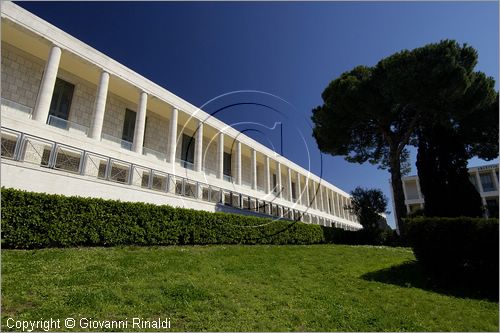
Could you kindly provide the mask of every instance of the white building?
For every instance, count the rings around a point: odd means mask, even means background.
[[[356,230],[362,227],[345,207],[351,199],[347,193],[290,161],[110,58],[11,2],[2,2],[1,71],[1,104],[2,186],[40,192],[155,203],[211,211],[224,211],[301,220],[305,222]]]
[[[499,168],[498,164],[481,166],[469,168],[470,180],[477,190],[482,198],[483,206],[487,207],[490,216],[498,216],[499,202],[499,195],[498,182]],[[418,175],[404,177],[402,178],[403,184],[403,188],[405,199],[405,203],[408,214],[424,208],[424,198],[421,193]]]

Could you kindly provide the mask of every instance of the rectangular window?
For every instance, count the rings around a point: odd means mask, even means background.
[[[70,109],[75,86],[68,82],[58,78],[57,77],[53,93],[49,112],[49,116],[56,117],[63,120],[68,120],[69,116]],[[59,122],[51,122],[58,127],[60,127],[59,125],[66,127],[66,122]]]
[[[134,133],[135,129],[136,116],[136,112],[129,109],[126,109],[124,122],[122,134],[122,140],[129,142],[133,142]]]
[[[231,166],[232,155],[229,153],[224,152],[223,163],[223,169],[224,175],[228,176],[232,176],[232,164]]]
[[[486,192],[490,191],[494,191],[495,189],[493,182],[492,177],[490,173],[483,173],[485,174],[480,174],[481,183],[483,188],[483,191]]]
[[[297,197],[296,192],[296,185],[293,181],[292,184],[292,200],[296,200]]]
[[[182,138],[182,142],[181,159],[182,160],[189,163],[194,163],[194,155],[195,139],[189,135],[183,134]]]
[[[273,192],[277,193],[277,178],[276,174],[271,175],[273,176]]]

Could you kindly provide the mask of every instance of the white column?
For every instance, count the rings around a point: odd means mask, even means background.
[[[331,213],[330,196],[330,191],[327,187],[326,190],[326,202],[327,210],[326,210],[330,215]]]
[[[223,179],[223,175],[224,165],[223,166],[224,160],[224,134],[220,131],[219,136],[217,150],[217,155],[218,159],[217,168],[218,177],[219,179]]]
[[[291,202],[293,202],[292,193],[292,179],[291,175],[292,171],[290,167],[288,167],[288,184],[289,200]]]
[[[476,180],[478,185],[478,189],[481,196],[484,191],[481,181],[479,171],[477,171],[475,172]]]
[[[336,193],[337,210],[337,215],[338,217],[342,217],[341,206],[340,196],[339,193]]]
[[[169,131],[168,148],[168,160],[173,166],[175,163],[177,140],[177,129],[178,115],[178,111],[179,110],[174,107],[171,112]]]
[[[351,221],[352,221],[352,214],[350,210],[349,209],[345,212],[347,213],[347,219]],[[351,205],[351,201],[350,199],[346,199],[346,205],[349,206]]]
[[[137,112],[135,126],[132,150],[137,153],[142,154],[143,142],[144,142],[145,124],[147,104],[147,99],[148,95],[144,92],[141,92],[138,104],[138,110]]]
[[[341,203],[342,217],[345,219],[347,219],[347,213],[345,208],[346,202],[344,197],[342,195],[341,197]]]
[[[282,189],[281,172],[281,164],[277,161],[276,160],[276,165],[277,179],[277,183],[279,198],[282,198]]]
[[[423,198],[421,191],[420,184],[419,185],[419,180],[417,177],[416,181],[416,185],[417,189],[418,198],[421,199]]]
[[[403,190],[405,200],[409,199],[407,198],[406,185],[406,181],[404,180],[402,180]]]
[[[198,125],[196,133],[195,144],[195,150],[194,163],[195,171],[200,172],[202,171],[203,149],[203,122],[200,120],[198,120]]]
[[[302,199],[301,182],[301,177],[299,172],[297,172],[297,176],[296,180],[297,184],[296,186],[297,196],[297,203],[302,204]]]
[[[323,185],[322,187],[320,183],[318,186],[320,194],[320,200],[321,206],[320,204],[321,210],[321,211],[325,211],[324,202],[323,189]]]
[[[478,190],[481,197],[482,203],[482,205],[486,207],[487,205],[487,203],[485,198],[483,195],[484,189],[481,182],[479,170],[478,169],[475,173],[476,179],[478,186]]]
[[[318,188],[315,184],[314,180],[312,183],[313,195],[314,207],[317,211],[318,207]]]
[[[101,135],[104,118],[108,89],[109,79],[109,73],[105,71],[101,72],[99,84],[97,90],[93,113],[92,126],[90,130],[90,138],[98,140],[100,139]]]
[[[496,175],[495,169],[492,169],[491,171],[492,175],[493,183],[494,181],[494,186],[497,191],[499,190],[498,185],[499,187],[498,179]]]
[[[349,210],[347,209],[343,210],[345,211],[345,217],[348,221],[349,219]],[[344,198],[344,206],[348,206],[349,204],[349,200],[346,198]]]
[[[342,196],[339,194],[337,194],[338,210],[339,214],[338,216],[342,218],[343,218],[342,200],[342,198],[341,200]]]
[[[241,153],[241,142],[237,141],[236,144],[236,183],[237,185],[241,185],[242,176]]]
[[[252,148],[251,153],[251,173],[252,189],[256,190],[257,188],[257,167],[256,150]]]
[[[306,205],[309,209],[310,206],[310,202],[309,189],[309,180],[307,176],[305,178],[305,187],[306,201]]]
[[[33,111],[32,118],[37,121],[44,123],[46,123],[50,108],[52,97],[57,76],[58,69],[61,55],[61,49],[54,45],[51,49],[47,60],[42,78],[40,87],[35,106]]]
[[[266,194],[269,194],[270,192],[270,161],[268,156],[265,156],[264,161],[264,185]]]

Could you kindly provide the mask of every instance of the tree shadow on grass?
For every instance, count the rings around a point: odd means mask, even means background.
[[[493,284],[491,277],[488,277],[489,282],[485,284],[485,280],[480,277],[457,278],[456,276],[437,277],[427,273],[423,267],[416,261],[409,261],[401,264],[362,275],[361,278],[367,281],[375,281],[409,288],[413,287],[442,294],[452,296],[464,298],[483,299],[495,302],[498,302],[498,276]]]

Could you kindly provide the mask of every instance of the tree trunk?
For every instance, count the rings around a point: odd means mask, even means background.
[[[396,218],[395,221],[398,233],[402,236],[404,236],[405,231],[403,219],[407,214],[403,189],[403,184],[401,178],[400,160],[400,156],[395,152],[390,151],[390,163],[391,181]]]

